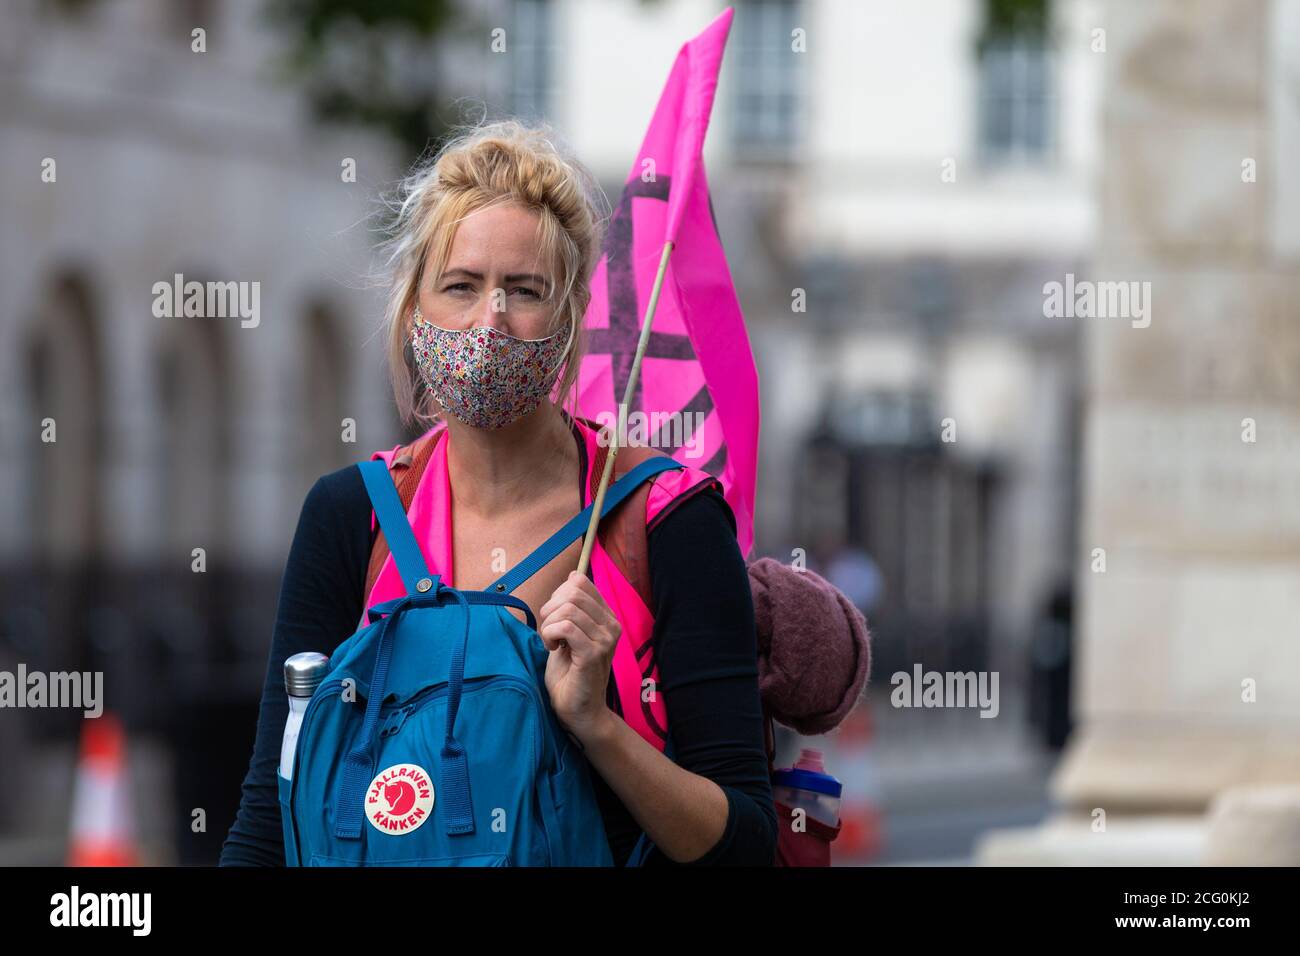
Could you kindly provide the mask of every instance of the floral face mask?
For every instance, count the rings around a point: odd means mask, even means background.
[[[531,412],[552,390],[566,345],[565,329],[541,339],[522,339],[488,326],[451,331],[424,321],[417,304],[410,336],[416,362],[427,387],[445,410],[470,426],[498,430]]]

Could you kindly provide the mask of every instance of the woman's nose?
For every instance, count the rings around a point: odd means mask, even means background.
[[[476,307],[476,314],[474,318],[474,325],[482,327],[492,327],[504,332],[508,332],[507,324],[506,297],[502,289],[488,288]]]

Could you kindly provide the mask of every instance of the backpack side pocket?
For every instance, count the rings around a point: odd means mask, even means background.
[[[301,866],[299,856],[291,807],[292,781],[283,777],[277,768],[276,775],[286,862],[286,866]]]

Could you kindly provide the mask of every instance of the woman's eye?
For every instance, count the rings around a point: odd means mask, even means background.
[[[468,283],[460,282],[446,287],[443,291],[445,292],[449,292],[461,289],[469,289]]]
[[[527,293],[529,295],[535,298],[539,298],[540,300],[540,295],[531,288],[523,287],[517,287],[514,291]]]

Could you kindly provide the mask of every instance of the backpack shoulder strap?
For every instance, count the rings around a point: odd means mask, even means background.
[[[408,511],[416,489],[430,459],[437,442],[445,432],[444,428],[424,436],[402,449],[394,456],[390,471],[403,511]],[[381,526],[378,530],[372,546],[363,596],[363,601],[367,599],[390,552],[389,546]]]
[[[407,593],[413,595],[417,593],[417,582],[430,577],[427,565],[407,518],[386,463],[381,460],[369,460],[358,464],[371,504],[386,538]],[[436,575],[433,580],[436,585]]]
[[[653,610],[648,552],[646,510],[652,483],[647,481],[637,486],[620,505],[612,510],[599,526],[598,535],[602,547],[648,608]],[[399,451],[393,458],[391,473],[404,510],[408,510],[416,489],[438,441],[445,432],[445,428],[422,437]],[[669,457],[654,447],[628,445],[621,446],[615,460],[614,480],[619,479],[642,461],[654,456]],[[373,541],[363,595],[369,595],[390,552],[383,530],[378,528]],[[604,466],[608,446],[600,445],[589,469],[590,494],[594,498]],[[588,421],[589,427],[598,428],[596,423]]]
[[[586,532],[591,514],[595,506],[594,502],[572,518],[526,558],[491,585],[489,589],[501,593],[510,593],[548,563]],[[622,477],[608,486],[601,511],[601,518],[605,517],[639,486],[655,474],[684,466],[666,456],[654,456],[638,464]]]
[[[621,573],[641,598],[647,609],[653,610],[646,523],[647,505],[652,482],[647,481],[639,485],[618,508],[611,512],[598,531],[601,546]],[[645,460],[654,457],[669,457],[656,449],[643,446],[624,446],[619,448],[615,461],[613,479],[617,479]],[[593,497],[604,469],[608,446],[600,445],[590,471]]]
[[[648,551],[648,536],[664,517],[689,498],[719,483],[716,478],[700,482],[679,494],[649,522],[647,518],[649,497],[653,482],[647,482],[639,486],[618,509],[614,510],[602,524],[598,534],[601,545],[618,569],[640,597],[648,610],[654,610]],[[615,459],[614,475],[616,479],[644,461],[654,458],[673,459],[664,451],[648,446],[621,446]],[[607,448],[602,445],[597,450],[591,471],[593,496],[605,463]]]

